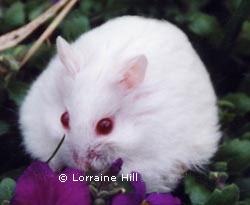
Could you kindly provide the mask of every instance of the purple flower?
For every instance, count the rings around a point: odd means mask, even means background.
[[[146,193],[146,187],[144,182],[143,182],[139,173],[137,173],[138,175],[138,179],[137,181],[133,181],[131,182],[135,190],[133,193],[126,194],[122,194],[115,196],[112,202],[112,205],[180,205],[181,203],[179,199],[175,197],[174,198],[171,194],[167,194],[151,193],[151,194],[147,196]]]
[[[59,174],[53,172],[50,168],[47,163],[41,162],[34,162],[25,170],[22,176],[18,179],[14,197],[12,200],[11,205],[30,205],[28,204],[37,205],[43,204],[46,205],[90,205],[90,192],[87,183],[82,181],[73,181],[73,173],[76,179],[83,175],[83,173],[77,170],[72,168],[68,168],[63,171]],[[64,174],[68,177],[66,182],[59,182],[59,176],[63,176],[60,174]]]
[[[52,1],[54,3],[56,3],[60,1],[61,0],[49,0]]]
[[[121,169],[123,162],[124,161],[120,158],[119,158],[115,160],[111,165],[107,171],[106,175],[113,176],[117,176]]]

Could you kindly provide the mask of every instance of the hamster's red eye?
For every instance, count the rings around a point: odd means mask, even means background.
[[[113,127],[113,121],[109,118],[103,118],[105,119],[101,119],[97,124],[96,128],[96,132],[101,135],[106,135],[110,133],[112,131]]]
[[[64,112],[61,116],[61,122],[64,128],[69,129],[70,128],[69,125],[69,113],[68,112]]]

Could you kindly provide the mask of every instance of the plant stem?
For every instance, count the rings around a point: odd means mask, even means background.
[[[79,0],[71,0],[63,9],[54,20],[48,27],[40,37],[29,50],[25,56],[21,63],[21,66],[23,66],[30,58],[36,51],[41,45],[52,33],[57,27],[59,24],[69,12],[78,1]]]
[[[45,22],[55,14],[56,14],[59,9],[65,5],[68,1],[69,0],[62,0],[50,8],[40,16],[35,19],[29,23],[16,30],[12,31],[1,36],[0,37],[0,50],[4,50],[11,47],[15,46],[25,39],[27,37],[34,31],[42,24]]]

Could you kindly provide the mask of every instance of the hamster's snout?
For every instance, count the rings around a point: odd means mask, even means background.
[[[99,154],[98,156],[97,152],[93,149],[88,148],[87,152],[86,157],[83,157],[79,156],[78,152],[75,149],[73,152],[73,160],[77,167],[78,168],[82,170],[91,169],[92,169],[91,162],[94,160],[98,160]]]
[[[111,162],[112,164],[113,157],[112,159],[113,155],[112,149],[113,150],[110,146],[106,146],[102,144],[96,144],[98,145],[88,147],[86,152],[85,153],[81,153],[75,149],[74,148],[72,157],[75,164],[78,169],[83,170],[91,169],[96,170],[101,170],[108,166]]]
[[[88,149],[87,154],[87,160],[93,160],[94,158],[98,158],[99,155],[97,153],[94,149]]]

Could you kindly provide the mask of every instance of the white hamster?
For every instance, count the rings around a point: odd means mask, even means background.
[[[205,67],[184,33],[170,22],[134,16],[123,16],[111,20],[79,37],[76,41],[70,44],[59,36],[57,40],[57,54],[33,84],[20,109],[20,125],[23,136],[23,142],[27,151],[32,157],[45,161],[50,157],[64,134],[66,135],[63,145],[50,164],[53,169],[58,169],[64,165],[85,170],[88,166],[99,171],[121,156],[124,162],[121,173],[125,174],[135,171],[141,173],[147,187],[147,191],[167,192],[173,189],[184,171],[197,168],[207,164],[216,151],[221,134],[219,130],[216,97],[208,74]]]

